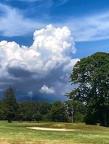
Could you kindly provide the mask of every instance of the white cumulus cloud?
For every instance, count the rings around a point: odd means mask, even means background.
[[[11,85],[14,85],[18,89],[23,91],[23,90],[31,92],[32,90],[32,95],[34,95],[34,93],[39,93],[39,92],[48,94],[51,93],[51,94],[55,93],[59,94],[63,86],[65,87],[65,85],[68,87],[68,76],[71,72],[72,68],[74,65],[79,59],[72,59],[72,56],[75,52],[76,51],[72,35],[70,30],[66,26],[61,28],[56,28],[54,27],[50,24],[45,27],[45,28],[38,30],[37,29],[34,33],[34,39],[33,43],[30,47],[22,46],[21,46],[13,41],[14,42],[1,41],[0,44],[0,69],[1,67],[0,76],[0,81],[6,83],[11,83]],[[59,88],[55,85],[58,81],[62,87]]]
[[[56,93],[55,92],[55,90],[51,87],[49,88],[45,85],[43,85],[40,90],[41,93],[50,94]]]

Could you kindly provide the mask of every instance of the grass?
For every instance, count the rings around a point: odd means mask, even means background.
[[[9,123],[6,121],[0,121],[0,144],[109,144],[109,128],[107,128],[99,126],[94,126],[82,124],[61,123],[35,123],[21,122],[23,123],[17,122]],[[74,129],[71,131],[65,131],[61,132],[53,131],[44,131],[28,129],[27,127],[36,127],[34,126],[39,127],[55,128],[59,128]]]

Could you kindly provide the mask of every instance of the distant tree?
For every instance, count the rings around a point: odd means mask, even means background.
[[[4,107],[2,99],[0,102],[0,120],[5,120],[6,119],[4,111]]]
[[[40,112],[38,111],[36,111],[35,116],[35,120],[38,122],[42,120],[42,116]]]
[[[76,122],[83,122],[84,120],[84,119],[86,112],[85,106],[81,101],[75,100],[69,100],[65,101],[65,104],[67,108],[67,112],[69,117],[69,122],[75,123]]]
[[[66,122],[68,119],[67,110],[66,112],[66,107],[61,101],[57,101],[53,103],[50,113],[51,113],[51,120],[57,122]]]
[[[35,120],[35,116],[37,111],[36,110],[36,106],[35,102],[25,101],[20,103],[19,104],[19,120],[28,121],[30,121]]]
[[[71,99],[75,99],[83,102],[86,104],[87,112],[85,119],[85,122],[88,124],[95,124],[99,122],[100,124],[105,126],[109,126],[109,55],[108,53],[100,52],[99,52],[92,55],[82,59],[76,63],[74,67],[70,76],[71,82],[76,85],[76,88],[74,89],[68,94],[66,95]]]
[[[49,112],[51,110],[52,104],[42,101],[37,101],[36,104],[37,113],[36,114],[36,120],[39,121],[43,120],[44,121],[50,121],[51,120]]]
[[[2,103],[3,105],[3,109],[5,116],[5,117],[8,121],[9,122],[10,122],[15,119],[16,119],[17,116],[18,104],[16,100],[16,97],[13,91],[13,89],[14,88],[10,87],[6,90]]]
[[[31,121],[35,120],[39,122],[39,121],[43,120],[47,120],[47,119],[46,115],[51,108],[51,104],[50,104],[46,102],[41,101],[33,102],[28,101],[24,101],[20,103],[19,104],[19,115],[18,119],[20,120],[27,121]]]
[[[43,115],[47,114],[50,109],[51,111],[52,104],[46,102],[42,102],[39,108],[40,113]]]

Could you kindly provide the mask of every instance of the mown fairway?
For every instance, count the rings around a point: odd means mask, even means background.
[[[5,121],[1,121],[0,124],[0,144],[109,144],[109,128],[102,127],[98,126],[91,126],[83,124],[78,124],[60,123],[33,123],[21,122],[23,123],[17,122],[9,123]],[[35,130],[27,128],[28,127],[35,127],[35,126],[39,127],[58,128],[72,129],[72,131],[65,131],[61,132],[57,131],[47,131]]]

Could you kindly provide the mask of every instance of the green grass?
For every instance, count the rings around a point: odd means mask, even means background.
[[[17,122],[9,123],[6,121],[0,121],[0,144],[109,144],[109,128],[107,128],[99,126],[94,126],[82,124],[61,123],[35,123],[21,122],[23,123]],[[72,131],[65,131],[61,132],[53,131],[44,131],[28,129],[27,127],[35,127],[35,126],[39,127],[56,128],[61,128],[72,129]]]

